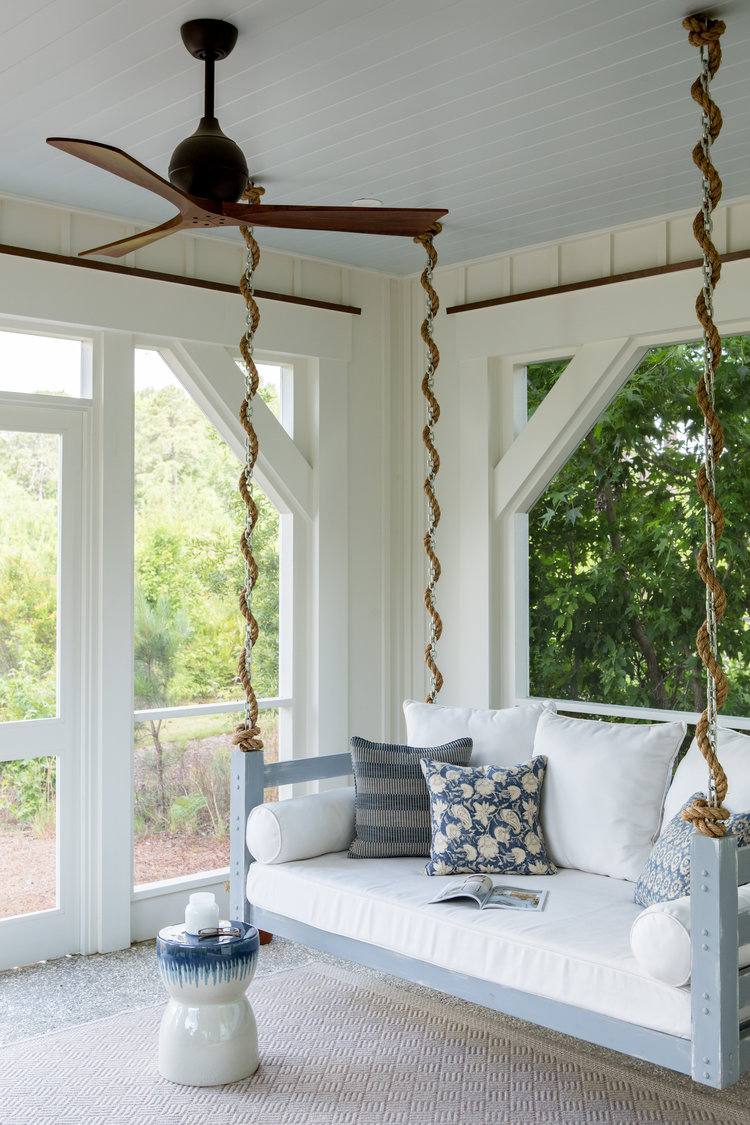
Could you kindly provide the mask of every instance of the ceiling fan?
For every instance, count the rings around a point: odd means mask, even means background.
[[[223,133],[214,114],[214,64],[231,53],[238,37],[237,28],[224,20],[196,19],[181,25],[182,40],[190,53],[205,63],[204,115],[194,133],[178,144],[171,157],[168,181],[119,148],[97,142],[61,137],[47,138],[49,144],[157,194],[176,206],[179,212],[165,223],[138,234],[81,253],[119,257],[181,230],[239,225],[415,237],[421,234],[447,213],[443,208],[387,208],[274,205],[239,202],[250,178],[245,158],[238,146]]]

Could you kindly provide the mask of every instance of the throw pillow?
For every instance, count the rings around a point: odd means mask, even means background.
[[[645,725],[595,721],[568,717],[545,711],[538,721],[533,752],[546,756],[548,763],[541,808],[541,821],[551,861],[557,865],[636,882],[660,828],[662,808],[674,758],[687,730],[683,721]]]
[[[690,893],[690,861],[691,839],[695,829],[691,823],[682,819],[680,810],[666,826],[651,852],[635,888],[634,901],[646,908],[654,903],[671,901]],[[734,814],[725,822],[727,831],[737,836],[739,845],[750,844],[750,813]],[[688,807],[699,793],[694,793],[682,808]]]
[[[473,740],[472,764],[488,764],[506,767],[514,765],[531,757],[533,753],[534,736],[539,718],[545,709],[555,709],[555,703],[532,703],[496,710],[485,710],[437,705],[408,700],[403,703],[408,745],[434,748],[448,740],[469,737]],[[432,757],[439,757],[436,751]]]
[[[538,821],[539,800],[546,767],[545,758],[539,757],[507,770],[492,766],[460,767],[429,759],[422,760],[422,767],[430,794],[430,809],[432,825],[431,859],[424,869],[428,876],[479,872],[532,875],[554,874],[556,869],[548,858],[543,834]]]
[[[731,814],[750,810],[750,737],[721,726],[718,730],[718,756],[727,776],[728,790],[724,804]],[[665,800],[663,826],[667,825],[695,791],[705,790],[708,777],[708,767],[694,738],[685,756],[679,763]]]
[[[355,834],[348,851],[349,858],[377,858],[399,856],[426,856],[430,854],[430,825],[429,794],[420,766],[422,756],[434,757],[434,749],[371,742],[354,736],[350,743],[355,784]],[[472,748],[471,738],[463,738],[439,747],[439,753],[446,761],[458,764],[468,764]]]

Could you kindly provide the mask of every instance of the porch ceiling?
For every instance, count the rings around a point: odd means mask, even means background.
[[[682,0],[382,0],[203,0],[29,0],[0,7],[4,67],[0,76],[0,191],[152,223],[169,218],[170,207],[158,198],[48,147],[47,135],[78,136],[120,146],[164,176],[174,144],[193,131],[202,108],[202,69],[182,47],[178,27],[186,20],[206,15],[236,22],[241,36],[232,56],[217,66],[217,113],[225,132],[240,144],[269,203],[348,204],[359,197],[375,197],[392,206],[444,206],[451,209],[439,245],[441,264],[453,263],[697,206],[700,181],[689,156],[699,131],[699,113],[688,93],[699,63],[680,22],[694,8]],[[726,122],[714,155],[729,199],[750,194],[750,3],[726,0],[711,13],[725,18],[724,61],[713,90]],[[294,253],[399,274],[416,272],[421,256],[409,239],[262,230],[260,244]],[[236,229],[210,237],[238,237]]]

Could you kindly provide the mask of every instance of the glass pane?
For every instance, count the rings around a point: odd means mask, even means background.
[[[60,436],[56,434],[0,431],[0,721],[55,717],[56,707],[57,591]]]
[[[238,546],[246,512],[237,488],[239,462],[156,352],[136,351],[135,524],[135,651],[136,709],[239,699],[241,692],[236,682],[237,658],[243,642],[244,624],[237,604],[244,581],[244,563]],[[260,574],[252,605],[261,632],[253,653],[254,687],[259,698],[278,695],[279,514],[256,485],[254,493],[259,512],[253,547]]]
[[[135,730],[135,815],[134,880],[135,886],[226,867],[229,863],[230,735],[240,719],[234,713],[136,723]],[[266,761],[278,760],[278,712],[264,710],[258,717],[266,748]],[[276,799],[276,792],[268,791],[266,800]]]
[[[20,393],[83,397],[82,378],[83,345],[81,341],[15,332],[0,331],[0,390]]]
[[[702,369],[702,351],[696,344],[652,349],[529,514],[530,678],[533,695],[702,712],[705,705],[705,676],[695,651],[696,632],[705,616],[705,589],[696,569],[695,557],[705,535],[705,516],[694,482],[703,454],[703,419],[695,399],[695,387]],[[719,643],[730,686],[726,714],[750,714],[750,557],[750,477],[743,468],[750,437],[750,336],[724,339],[722,362],[716,379],[716,403],[727,445],[717,467],[717,492],[726,515],[726,529],[718,547],[719,577],[727,591],[728,609],[719,629]]]
[[[548,394],[570,362],[569,358],[555,360],[527,365],[527,418],[530,419],[544,398]]]
[[[54,908],[57,903],[56,818],[56,757],[0,762],[0,887],[0,917],[5,918]]]

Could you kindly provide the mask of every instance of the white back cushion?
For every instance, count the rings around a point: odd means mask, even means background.
[[[547,711],[539,718],[533,752],[547,756],[548,766],[542,793],[541,822],[550,858],[558,865],[636,882],[649,855],[660,826],[662,808],[673,761],[685,734],[686,726],[683,722],[642,725],[594,721],[565,717]]]
[[[750,737],[725,728],[718,728],[718,758],[727,775],[728,791],[724,805],[731,814],[750,811]],[[663,826],[667,825],[694,792],[700,791],[707,794],[709,771],[695,738],[688,750],[678,766],[665,800]]]
[[[469,737],[474,741],[470,765],[514,766],[532,757],[536,727],[540,716],[545,709],[554,709],[555,704],[545,702],[524,704],[517,707],[495,710],[486,710],[446,706],[407,700],[403,705],[406,723],[408,745],[418,747],[434,747],[453,740]]]

